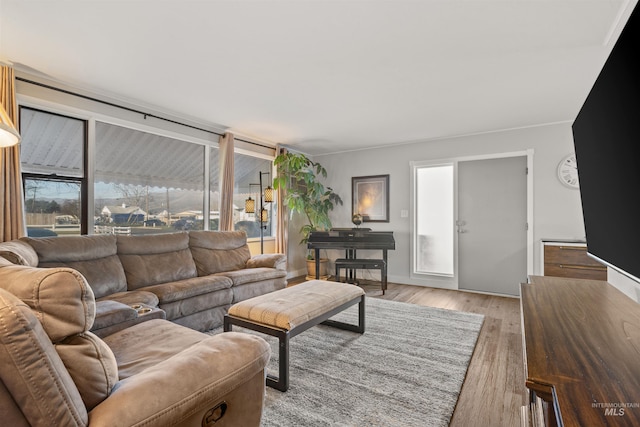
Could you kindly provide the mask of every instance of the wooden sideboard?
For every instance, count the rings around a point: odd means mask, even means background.
[[[542,240],[542,263],[541,274],[545,276],[564,277],[600,280],[607,280],[607,267],[587,255],[587,247],[585,243],[572,241],[564,241]]]
[[[524,408],[525,425],[568,426],[640,426],[640,305],[605,281],[536,276],[532,276],[529,283],[521,285],[521,307],[525,377],[526,386],[529,392],[529,405]]]

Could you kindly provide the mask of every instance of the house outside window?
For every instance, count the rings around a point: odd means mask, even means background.
[[[95,233],[147,234],[173,232],[183,230],[204,230],[203,196],[204,184],[204,146],[156,134],[98,121],[96,127],[94,194]]]

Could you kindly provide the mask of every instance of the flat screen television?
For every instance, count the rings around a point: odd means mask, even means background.
[[[640,64],[640,13],[637,6],[632,13],[572,126],[577,163],[588,252],[593,256],[607,265],[640,282]]]

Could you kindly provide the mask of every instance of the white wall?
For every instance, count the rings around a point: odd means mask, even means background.
[[[511,152],[533,149],[534,207],[533,233],[534,237],[534,274],[539,274],[540,239],[545,238],[572,239],[584,239],[584,228],[579,191],[570,189],[562,185],[556,177],[556,167],[564,156],[573,151],[573,141],[570,123],[566,123],[515,130],[498,132],[433,141],[390,146],[383,148],[318,156],[313,159],[322,164],[328,171],[327,185],[332,187],[341,196],[345,203],[333,211],[332,218],[334,227],[351,227],[351,177],[358,176],[390,174],[390,223],[367,223],[363,225],[379,231],[394,231],[396,250],[389,252],[389,280],[398,283],[410,283],[410,218],[401,218],[400,210],[410,210],[410,162]],[[305,268],[295,262],[289,265],[289,271]],[[290,242],[295,242],[297,230],[291,230]],[[289,252],[297,246],[293,243]]]
[[[640,302],[640,282],[625,275],[620,272],[612,267],[608,267],[607,270],[608,275],[607,280],[608,282],[636,302]]]

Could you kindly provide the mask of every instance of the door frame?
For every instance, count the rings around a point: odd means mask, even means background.
[[[458,234],[453,229],[454,237],[454,278],[432,274],[416,273],[415,270],[417,231],[416,198],[416,170],[422,166],[454,165],[454,223],[458,216],[458,163],[462,162],[517,157],[526,157],[527,169],[527,194],[526,199],[527,241],[526,245],[527,259],[527,275],[532,275],[534,271],[534,201],[533,194],[534,170],[533,165],[534,149],[527,150],[479,155],[463,156],[410,162],[410,265],[409,284],[423,286],[459,290],[458,279],[459,275],[458,266]]]

